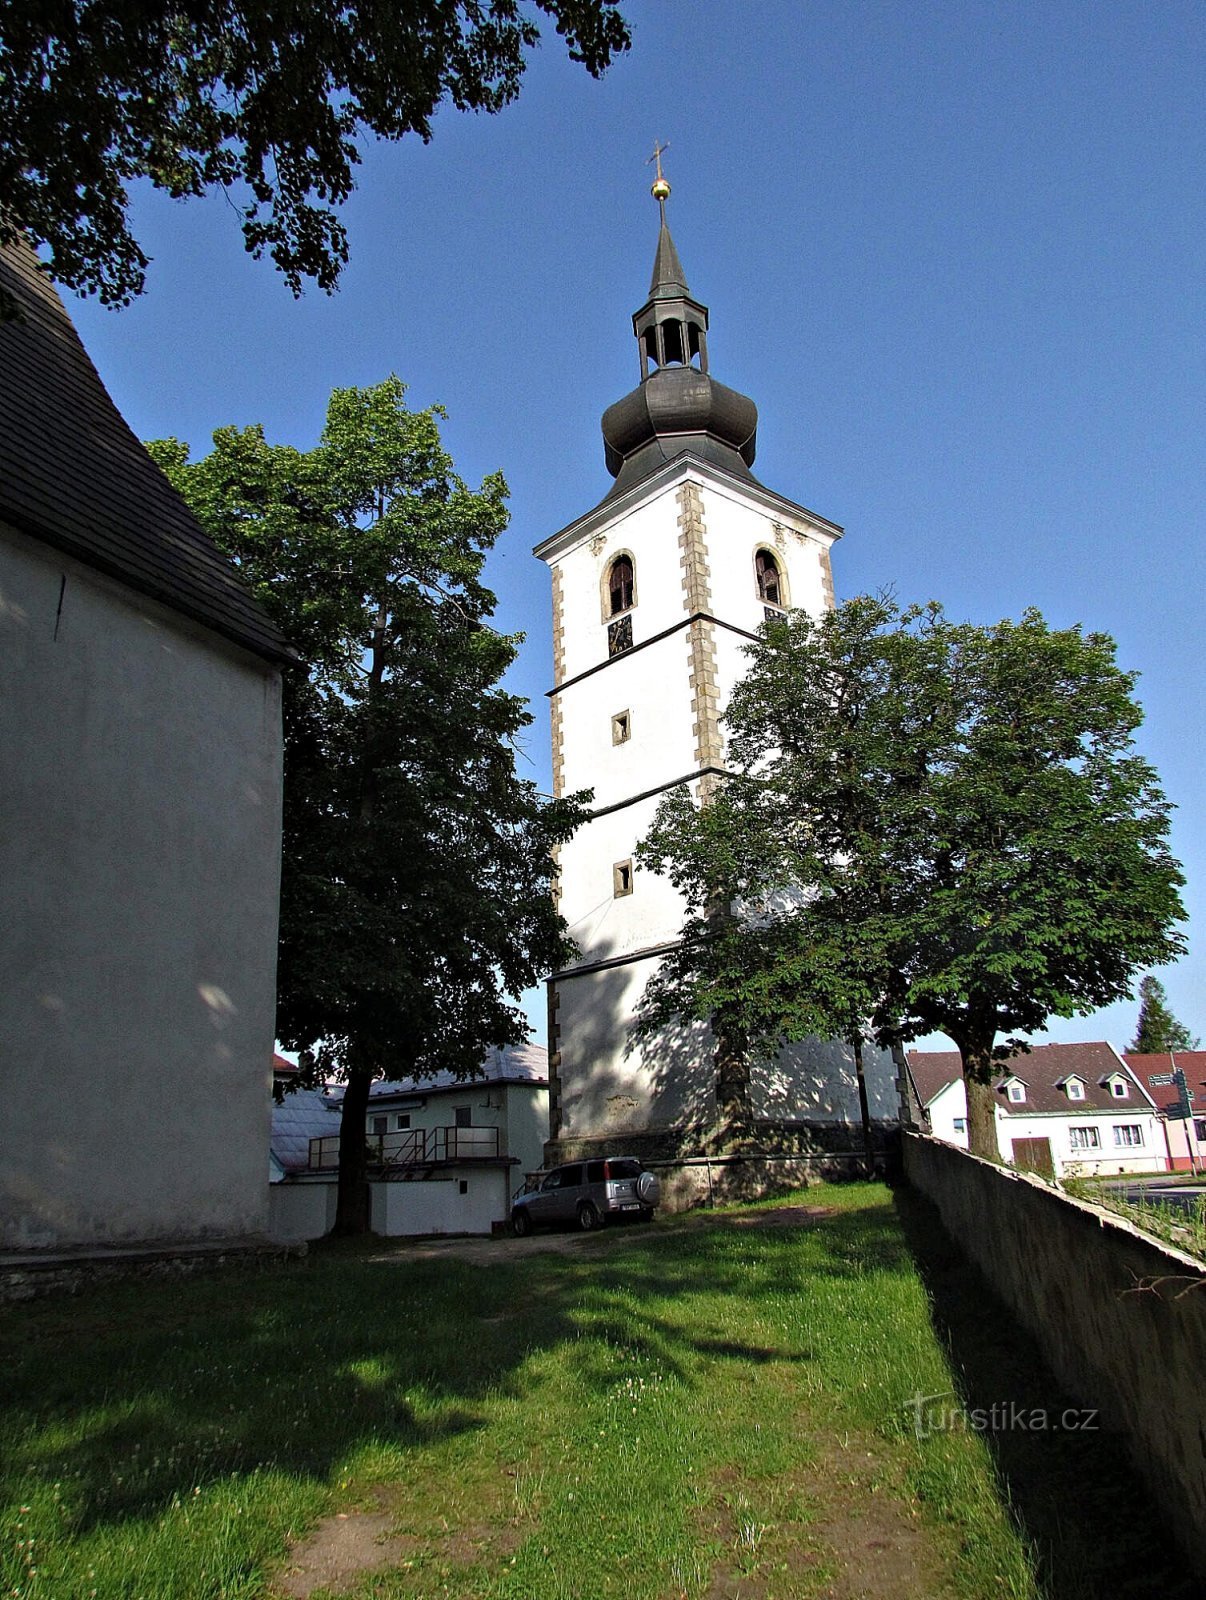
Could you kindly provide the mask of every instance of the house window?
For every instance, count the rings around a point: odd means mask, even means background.
[[[617,898],[631,894],[633,890],[633,863],[630,859],[614,864],[613,869],[613,896]]]
[[[1008,1099],[1013,1103],[1024,1103],[1026,1098],[1026,1093],[1025,1086],[1018,1082],[1014,1081],[1009,1083],[1007,1090]]]
[[[608,579],[608,614],[613,617],[631,608],[634,604],[634,569],[632,560],[628,555],[621,554],[614,559],[609,570]]]
[[[1142,1126],[1134,1124],[1132,1125],[1116,1125],[1113,1130],[1114,1146],[1133,1148],[1142,1146],[1144,1142]]]
[[[966,1118],[953,1118],[953,1130],[956,1134],[965,1135],[967,1130]]]
[[[455,1125],[459,1128],[466,1128],[472,1126],[472,1110],[471,1106],[459,1106],[454,1108]]]
[[[1111,1095],[1116,1098],[1127,1098],[1129,1095],[1129,1088],[1125,1080],[1118,1078],[1112,1078],[1109,1084]]]
[[[631,734],[630,713],[626,710],[613,716],[611,720],[613,745],[618,745],[629,741]]]
[[[1070,1149],[1075,1150],[1095,1150],[1100,1148],[1101,1142],[1099,1128],[1092,1126],[1072,1126],[1069,1130]]]
[[[395,1131],[402,1131],[409,1130],[411,1126],[410,1114],[396,1114],[395,1119]]]
[[[462,1195],[467,1195],[468,1191],[468,1180],[463,1179],[459,1181],[459,1193]]]
[[[1079,1101],[1084,1100],[1084,1086],[1079,1080],[1071,1079],[1066,1081],[1066,1091],[1069,1099]]]
[[[777,559],[773,553],[766,549],[761,549],[756,552],[755,567],[758,596],[765,605],[780,607],[784,604],[784,587]]]
[[[385,1135],[388,1130],[388,1118],[384,1115],[375,1115],[370,1118],[370,1132],[376,1136]]]

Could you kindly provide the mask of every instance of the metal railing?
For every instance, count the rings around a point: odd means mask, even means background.
[[[386,1169],[498,1157],[500,1153],[499,1129],[488,1127],[441,1126],[431,1129],[412,1129],[383,1134],[365,1135],[369,1167]],[[340,1138],[336,1135],[312,1138],[309,1142],[309,1170],[332,1170],[338,1167]]]

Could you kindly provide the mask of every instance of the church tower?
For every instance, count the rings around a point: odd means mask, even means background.
[[[794,606],[816,613],[834,604],[829,552],[842,529],[763,485],[753,475],[758,412],[752,400],[717,381],[709,372],[708,309],[691,293],[664,215],[669,190],[659,164],[653,192],[662,213],[648,298],[633,318],[641,382],[602,415],[606,466],[616,482],[598,505],[535,548],[552,572],[554,680],[550,693],[554,792],[594,789],[593,816],[561,851],[559,905],[580,952],[577,960],[549,980],[551,1160],[610,1150],[669,1156],[689,1153],[715,1116],[714,1043],[707,1028],[685,1026],[676,1038],[641,1047],[630,1042],[630,1022],[646,981],[679,936],[684,908],[676,889],[633,861],[663,793],[687,785],[698,799],[726,769],[722,711],[730,691],[748,669],[743,650],[764,620]],[[860,1112],[848,1051],[820,1043],[786,1052],[803,1058],[753,1082],[754,1115],[770,1123],[801,1128],[824,1121],[857,1133]],[[875,1112],[895,1121],[890,1062]]]

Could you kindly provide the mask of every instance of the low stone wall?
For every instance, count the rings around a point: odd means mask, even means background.
[[[258,1267],[304,1256],[306,1245],[255,1238],[247,1239],[192,1241],[73,1250],[0,1254],[0,1303],[28,1300],[50,1295],[76,1295],[107,1283],[135,1278],[183,1276],[220,1269]]]
[[[1100,1410],[1102,1423],[1125,1434],[1134,1463],[1150,1487],[1195,1569],[1206,1577],[1206,1268],[1186,1254],[1152,1240],[1128,1223],[1095,1206],[1071,1199],[1037,1178],[986,1162],[931,1137],[905,1132],[902,1157],[907,1180],[933,1201],[952,1240],[975,1264],[1038,1341],[1051,1368],[1071,1395]]]
[[[716,1202],[754,1199],[824,1180],[846,1180],[868,1175],[868,1163],[859,1126],[838,1122],[757,1123],[740,1148],[724,1147],[710,1150],[707,1130],[695,1128],[641,1132],[596,1139],[562,1138],[545,1144],[545,1169],[567,1162],[611,1156],[635,1156],[658,1173],[662,1186],[662,1210],[675,1212]],[[872,1123],[871,1169],[877,1174],[899,1167],[899,1125]]]

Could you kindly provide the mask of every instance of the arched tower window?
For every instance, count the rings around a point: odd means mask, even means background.
[[[613,616],[632,607],[634,600],[634,572],[632,560],[626,555],[619,555],[613,562],[610,569],[608,586],[609,600],[609,614]]]
[[[781,606],[784,604],[782,579],[776,557],[768,550],[761,549],[757,552],[755,563],[758,595],[765,605]]]

